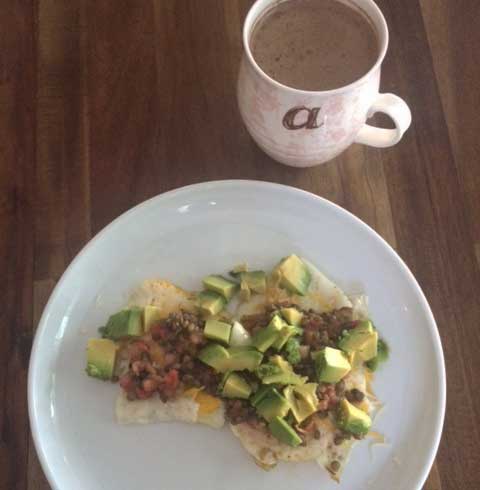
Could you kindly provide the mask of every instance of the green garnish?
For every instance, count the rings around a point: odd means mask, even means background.
[[[296,338],[290,338],[287,342],[285,346],[284,351],[286,355],[287,360],[290,364],[295,365],[299,363],[301,359],[300,350],[300,341]]]

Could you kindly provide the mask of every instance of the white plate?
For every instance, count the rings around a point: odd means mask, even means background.
[[[64,490],[125,489],[272,490],[342,489],[401,490],[421,488],[432,462],[440,439],[445,403],[445,379],[443,355],[435,322],[424,295],[407,267],[385,241],[357,218],[332,203],[308,193],[281,185],[244,181],[224,181],[190,186],[158,196],[128,211],[97,235],[79,254],[62,277],[45,308],[34,343],[29,371],[29,409],[33,434],[40,460],[52,487]],[[376,393],[387,405],[373,426],[387,437],[390,446],[369,448],[368,440],[356,445],[340,485],[336,485],[315,463],[281,464],[272,472],[264,472],[255,465],[228,429],[217,431],[206,427],[175,424],[124,427],[115,424],[113,410],[118,387],[88,378],[84,373],[86,340],[104,323],[108,315],[123,305],[130,291],[146,277],[166,277],[186,288],[199,288],[201,278],[211,272],[225,272],[234,264],[247,260],[252,266],[269,269],[281,257],[292,252],[307,257],[349,293],[363,291],[369,295],[371,316],[391,347],[391,359],[379,373],[375,383]]]

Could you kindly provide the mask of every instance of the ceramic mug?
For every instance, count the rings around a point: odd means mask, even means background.
[[[250,49],[250,37],[257,20],[268,10],[278,5],[279,0],[257,0],[251,8],[244,23],[243,34],[244,53],[240,68],[237,91],[240,113],[249,132],[258,145],[275,160],[291,166],[306,167],[326,162],[341,153],[353,143],[360,143],[379,148],[392,146],[399,142],[411,122],[411,113],[406,103],[396,95],[379,92],[381,66],[387,50],[389,34],[384,16],[373,0],[346,0],[347,4],[359,9],[370,19],[376,29],[379,40],[379,53],[376,62],[366,74],[351,84],[336,89],[323,91],[308,91],[286,86],[269,77],[257,64]],[[366,124],[366,119],[378,112],[383,112],[393,120],[396,129],[383,129]]]

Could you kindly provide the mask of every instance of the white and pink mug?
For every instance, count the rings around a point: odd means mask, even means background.
[[[248,131],[259,146],[272,158],[287,165],[298,167],[310,167],[330,160],[356,142],[379,148],[389,147],[398,143],[411,123],[411,113],[406,103],[396,95],[379,92],[381,66],[387,50],[389,37],[387,25],[384,16],[373,0],[341,0],[364,12],[372,22],[378,33],[380,47],[378,58],[367,74],[349,85],[332,90],[322,91],[307,91],[285,86],[268,76],[257,64],[250,49],[250,37],[257,20],[269,9],[279,4],[279,0],[257,0],[250,10],[244,23],[243,34],[244,55],[240,67],[237,92],[240,112]],[[393,120],[396,129],[383,129],[366,124],[366,120],[378,112],[383,112]]]

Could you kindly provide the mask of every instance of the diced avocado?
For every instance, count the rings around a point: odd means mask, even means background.
[[[217,372],[236,371],[240,371],[244,370],[253,371],[260,365],[264,355],[252,348],[231,348],[227,350],[226,348],[218,344],[210,344],[201,350],[197,357],[206,364],[214,368]]]
[[[275,388],[271,386],[262,385],[252,397],[250,401],[252,406],[255,407],[267,396],[272,392]]]
[[[271,347],[277,350],[281,350],[286,343],[289,338],[293,335],[293,332],[289,325],[282,327],[282,328],[278,333],[276,338]]]
[[[271,374],[270,376],[266,376],[262,379],[262,383],[266,384],[266,385],[270,384],[289,385],[302,385],[309,379],[305,376],[300,376],[293,372],[289,373],[281,372],[276,374]]]
[[[284,359],[279,355],[275,355],[270,357],[270,362],[275,365],[276,365],[283,370],[281,371],[288,372],[293,372],[292,366]]]
[[[300,423],[311,415],[317,411],[318,399],[316,394],[317,384],[315,383],[309,383],[299,386],[287,386],[284,390],[284,395],[290,404],[292,412],[297,422]]]
[[[279,417],[274,417],[270,422],[268,427],[271,433],[275,438],[284,443],[292,447],[297,447],[302,443],[302,439],[299,436],[295,431],[286,421]]]
[[[127,308],[118,312],[110,316],[104,330],[103,336],[107,338],[114,339],[119,339],[128,336],[128,323],[130,312]]]
[[[212,316],[217,314],[225,307],[226,303],[225,298],[221,295],[215,292],[211,291],[204,291],[199,293],[197,298],[199,310],[205,315],[210,315]]]
[[[162,311],[159,307],[151,305],[147,305],[144,309],[144,328],[145,332],[149,331],[152,326],[157,323],[162,319]]]
[[[131,336],[140,336],[143,332],[143,324],[142,319],[143,313],[143,309],[138,307],[134,307],[131,309],[125,309],[113,315],[111,315],[103,331],[103,337],[115,340]]]
[[[272,347],[278,350],[282,349],[290,338],[295,335],[299,335],[303,333],[303,329],[292,325],[288,325],[283,327],[279,333],[277,338],[273,344]]]
[[[313,406],[317,407],[315,406],[318,404],[318,400],[316,392],[318,385],[317,383],[307,383],[300,386],[294,386],[293,388],[297,398],[305,400]]]
[[[143,326],[143,308],[134,306],[134,307],[130,308],[130,312],[128,324],[128,334],[131,336],[142,336],[144,331]]]
[[[223,344],[228,345],[229,343],[232,326],[227,323],[223,322],[211,318],[206,321],[204,329],[204,333],[205,337],[214,341],[217,341]]]
[[[349,353],[347,353],[347,357],[351,366],[352,369],[354,369],[360,366],[363,362],[360,358],[357,351],[353,351]]]
[[[252,341],[252,345],[258,349],[259,351],[264,352],[275,343],[281,330],[286,324],[282,318],[276,314],[272,319],[267,327],[261,329],[253,336]]]
[[[277,355],[270,358],[270,362],[262,365],[256,371],[257,376],[261,379],[263,384],[296,385],[300,385],[305,383],[307,379],[306,377],[302,377],[295,373],[292,368],[291,365],[280,356]]]
[[[226,361],[230,359],[230,355],[228,351],[222,346],[218,344],[209,344],[200,351],[198,355],[198,359],[210,366],[219,372],[223,372],[229,370],[226,366]]]
[[[238,398],[247,399],[250,397],[252,390],[251,386],[244,379],[244,378],[236,373],[230,373],[224,383],[221,395],[226,398]]]
[[[236,283],[218,275],[210,275],[203,279],[203,284],[206,289],[217,293],[222,295],[227,301],[231,299],[238,289],[238,285]]]
[[[325,348],[312,354],[312,358],[315,362],[315,366],[318,382],[335,383],[339,381],[351,370],[351,366],[345,354],[340,350],[329,347],[325,347]]]
[[[338,428],[356,435],[363,435],[367,434],[371,426],[371,419],[367,413],[351,404],[346,399],[342,399],[338,405],[336,421]]]
[[[235,321],[232,326],[230,338],[230,345],[234,347],[248,346],[251,345],[252,341],[251,337],[249,333],[243,326],[239,321]]]
[[[280,311],[284,319],[291,325],[297,326],[301,325],[301,322],[303,318],[304,314],[295,308],[293,307],[290,307],[286,308],[282,308]]]
[[[230,375],[234,371],[228,370],[224,372],[222,378],[217,387],[218,392],[219,392],[220,394],[223,389],[225,383]]]
[[[290,406],[288,402],[276,389],[272,389],[267,396],[266,396],[257,404],[256,409],[258,414],[266,420],[269,421],[278,416],[282,418],[286,416],[290,408]]]
[[[372,371],[376,371],[379,365],[387,360],[389,355],[389,350],[388,346],[384,340],[380,339],[378,341],[377,355],[366,363],[366,366]]]
[[[260,366],[263,358],[263,354],[252,348],[246,347],[243,348],[239,347],[233,348],[233,347],[228,350],[230,357],[226,363],[226,370],[240,371],[244,370],[253,371]]]
[[[236,265],[235,265],[229,273],[231,276],[236,278],[239,277],[242,272],[247,272],[248,270],[248,265],[245,263],[241,263]]]
[[[87,364],[86,371],[89,376],[105,380],[111,379],[113,376],[115,365],[117,346],[111,339],[101,339],[93,338],[88,340],[87,351]]]
[[[297,255],[293,254],[282,260],[279,265],[275,268],[274,273],[279,275],[280,281],[280,286],[295,294],[304,295],[307,291],[311,281],[311,274],[308,268]]]
[[[251,271],[249,272],[242,272],[240,275],[241,285],[245,284],[251,291],[261,294],[265,293],[266,289],[266,275],[264,271]]]
[[[368,361],[376,357],[378,352],[378,332],[374,331],[368,339],[363,345],[357,352],[360,358],[364,361]]]
[[[247,283],[245,282],[241,282],[240,287],[240,291],[239,295],[241,300],[244,302],[246,302],[250,300],[252,293]]]
[[[368,361],[377,355],[378,334],[369,320],[365,321],[362,321],[358,326],[347,332],[345,334],[338,343],[338,347],[348,353],[355,351],[357,352],[361,360]]]

